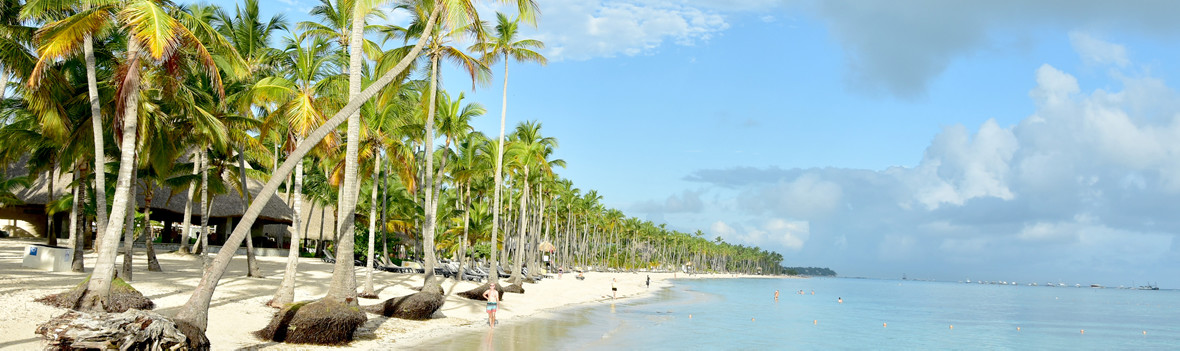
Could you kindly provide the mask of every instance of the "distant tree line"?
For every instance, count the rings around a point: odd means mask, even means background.
[[[837,276],[836,272],[826,267],[822,268],[818,267],[786,267],[785,270],[788,275],[822,276]]]

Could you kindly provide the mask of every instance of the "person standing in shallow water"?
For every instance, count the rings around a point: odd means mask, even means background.
[[[496,291],[495,284],[490,284],[488,289],[483,293],[483,297],[487,300],[487,305],[486,310],[488,314],[489,318],[489,326],[493,328],[496,324],[495,317],[498,307],[499,293]]]

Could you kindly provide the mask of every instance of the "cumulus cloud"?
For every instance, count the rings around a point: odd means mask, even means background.
[[[541,7],[544,25],[530,36],[546,43],[545,55],[552,60],[583,60],[600,57],[632,56],[652,53],[665,43],[688,46],[708,40],[729,26],[722,15],[715,11],[691,6],[681,1],[646,1],[632,2],[597,0],[565,0],[542,2]]]
[[[1003,126],[991,119],[972,129],[965,126],[948,126],[935,136],[918,165],[883,170],[746,168],[700,170],[685,178],[732,196],[740,212],[712,225],[711,233],[742,242],[789,251],[788,261],[818,263],[881,276],[899,275],[906,270],[941,271],[944,278],[959,279],[955,272],[965,270],[1010,274],[1002,278],[1031,280],[1063,278],[1037,276],[1039,269],[1082,278],[1103,271],[1106,279],[1160,279],[1178,274],[1173,264],[1180,258],[1177,248],[1180,214],[1180,110],[1174,102],[1180,95],[1154,77],[1120,77],[1124,89],[1082,91],[1075,76],[1046,64],[1030,74],[1038,85],[1028,93],[1036,109],[1016,125]]]

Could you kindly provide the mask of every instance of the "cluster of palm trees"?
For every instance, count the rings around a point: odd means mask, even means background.
[[[181,6],[165,0],[0,0],[0,165],[26,161],[30,174],[47,173],[51,183],[61,173],[73,176],[68,184],[50,184],[48,211],[71,212],[69,233],[79,249],[86,233],[94,232],[98,258],[86,291],[95,298],[83,308],[102,309],[114,270],[115,246],[134,237],[135,191],[150,196],[157,184],[187,190],[206,227],[210,193],[235,193],[251,204],[208,269],[198,289],[177,317],[203,330],[210,296],[237,246],[243,241],[267,198],[285,186],[297,212],[303,200],[336,207],[335,249],[338,265],[327,297],[356,303],[357,288],[352,268],[354,254],[365,254],[369,265],[390,260],[389,241],[423,259],[430,285],[437,255],[497,267],[510,258],[513,283],[520,283],[525,264],[535,273],[541,264],[635,270],[651,268],[780,273],[781,254],[674,231],[606,209],[595,191],[582,192],[553,171],[566,163],[553,157],[558,140],[543,134],[540,121],[523,122],[506,134],[508,62],[545,63],[540,41],[517,38],[519,24],[536,25],[537,5],[533,0],[503,1],[517,6],[518,18],[497,13],[495,26],[481,21],[472,0],[400,0],[393,5],[413,15],[408,27],[372,25],[367,20],[385,16],[378,1],[324,0],[310,12],[315,21],[290,24],[281,16],[261,18],[257,0],[245,0],[232,10],[206,5]],[[439,88],[441,64],[455,63],[474,86],[491,84],[491,64],[504,64],[500,135],[493,138],[473,130],[470,121],[487,113],[483,105]],[[295,213],[287,273],[272,305],[290,304],[302,223]],[[28,179],[11,179],[4,173],[0,183],[7,187],[28,186]],[[252,200],[246,178],[267,181]],[[0,203],[13,201],[0,188]],[[377,239],[382,243],[382,255],[375,255]],[[370,273],[364,291],[373,292]]]

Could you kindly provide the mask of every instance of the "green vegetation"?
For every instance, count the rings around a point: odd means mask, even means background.
[[[828,276],[833,277],[837,275],[836,272],[828,268],[810,267],[786,267],[785,270],[786,274],[791,275],[816,276]]]

